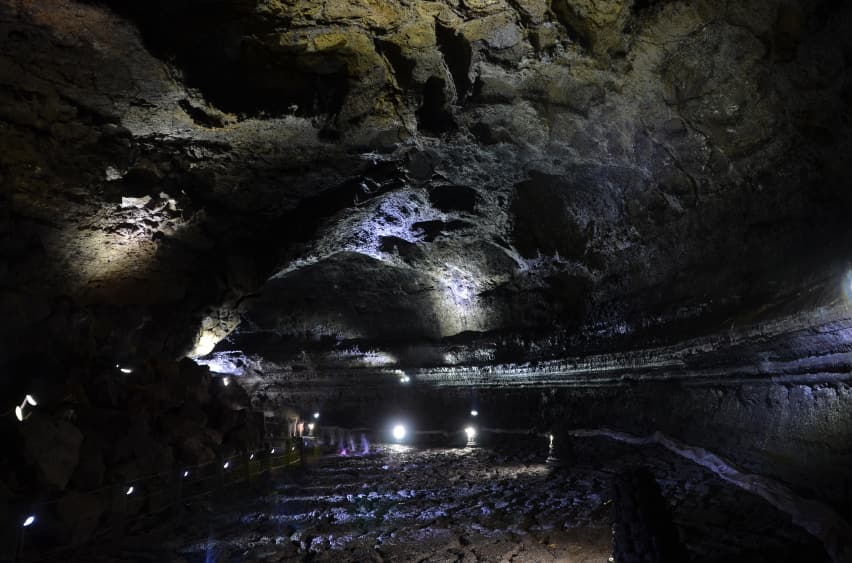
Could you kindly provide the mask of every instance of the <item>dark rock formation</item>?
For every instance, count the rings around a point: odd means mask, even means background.
[[[687,561],[687,555],[681,546],[677,531],[672,522],[667,505],[653,476],[648,470],[634,469],[622,471],[614,480],[613,487],[615,513],[614,522],[614,559],[626,563],[652,562],[657,563]]]
[[[675,434],[837,507],[848,503],[850,331],[849,221],[852,135],[852,8],[838,1],[475,0],[419,2],[332,0],[176,2],[0,0],[0,385],[6,413],[0,432],[14,448],[0,467],[0,506],[39,492],[67,499],[57,518],[91,502],[86,492],[140,472],[205,461],[259,440],[263,414],[321,406],[341,424],[380,424],[377,400],[404,404],[435,426],[455,424],[473,394],[502,414],[493,424],[540,430],[601,425]],[[28,392],[40,398],[20,424],[14,408]],[[241,383],[224,387],[223,372]],[[412,384],[400,391],[400,373]]]

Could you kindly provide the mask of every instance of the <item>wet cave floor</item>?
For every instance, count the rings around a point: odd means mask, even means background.
[[[821,545],[761,499],[728,484],[707,471],[660,448],[633,448],[590,438],[573,460],[561,459],[559,466],[545,463],[546,451],[517,443],[497,448],[417,448],[409,446],[379,445],[372,454],[356,456],[327,455],[310,468],[286,473],[267,483],[228,491],[215,500],[189,505],[182,526],[150,531],[145,539],[129,539],[120,549],[102,550],[91,548],[73,559],[81,561],[262,562],[357,562],[380,561],[407,562],[607,562],[612,553],[612,503],[610,490],[613,474],[623,468],[641,466],[651,469],[659,483],[692,562],[828,562]]]

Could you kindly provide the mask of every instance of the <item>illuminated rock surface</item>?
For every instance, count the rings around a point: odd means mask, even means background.
[[[791,488],[800,497],[852,520],[852,387],[852,276],[850,272],[852,8],[840,1],[508,0],[277,0],[167,1],[0,0],[0,396],[6,460],[0,463],[0,526],[6,530],[32,498],[65,504],[55,515],[83,542],[93,530],[67,522],[76,505],[96,505],[89,492],[184,464],[204,463],[260,444],[266,416],[321,410],[330,425],[382,427],[393,413],[408,413],[428,428],[457,431],[474,405],[492,427],[549,431],[604,427],[645,436],[662,432]],[[852,560],[851,544],[821,539],[834,560]],[[13,410],[28,392],[41,400],[22,409],[19,423]]]

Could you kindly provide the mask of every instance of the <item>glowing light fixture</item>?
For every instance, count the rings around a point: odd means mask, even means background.
[[[255,458],[255,454],[253,452],[251,455],[250,453],[249,459],[252,460]]]
[[[309,431],[313,431],[315,427],[315,424],[313,423],[309,423],[308,426]]]
[[[18,421],[21,422],[24,420],[23,410],[21,406],[16,406],[15,409],[15,415]]]
[[[474,427],[470,426],[469,426],[464,429],[467,436],[468,440],[470,440],[474,439],[476,435],[476,431]]]
[[[128,367],[121,367],[120,363],[115,365],[115,366],[120,372],[124,374],[128,374],[132,373],[132,369]]]
[[[227,461],[223,464],[223,469],[227,470],[229,467],[231,462]]]
[[[28,393],[25,397],[25,402],[32,406],[37,406],[37,402],[33,396],[29,394]]]
[[[551,448],[553,446],[554,436],[552,433],[548,435],[549,440],[549,444]]]
[[[313,417],[315,419],[319,419],[320,415],[320,413],[318,412],[314,412]]]
[[[410,382],[410,377],[406,375],[404,375],[400,377],[400,382],[404,384]]]
[[[275,448],[273,448],[270,450],[270,454],[275,454],[275,450],[276,452]]]
[[[34,515],[30,515],[23,521],[22,526],[24,527],[28,527],[32,525],[36,522],[36,516]]]
[[[190,473],[188,470],[185,470],[183,474],[184,479],[185,478],[189,477]]]
[[[225,377],[222,379],[223,385],[227,387],[230,383],[230,379],[226,377]]]
[[[404,439],[406,435],[406,429],[402,424],[397,424],[393,429],[392,433],[394,438],[398,441],[400,441]]]
[[[477,412],[479,411],[475,410],[476,409],[470,411],[470,415],[474,417],[477,417],[479,413]]]
[[[126,496],[129,496],[133,494],[135,490],[134,485],[133,487],[132,485],[128,487],[125,493]]]

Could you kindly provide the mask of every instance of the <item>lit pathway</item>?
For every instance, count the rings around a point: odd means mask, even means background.
[[[259,562],[527,562],[605,563],[611,554],[611,508],[609,488],[613,472],[628,466],[645,465],[657,476],[694,563],[821,563],[828,560],[821,545],[766,502],[716,478],[712,473],[658,446],[636,448],[601,439],[577,440],[572,462],[557,470],[543,463],[547,447],[536,447],[527,440],[518,440],[503,453],[482,448],[428,449],[381,445],[367,456],[327,456],[316,466],[279,476],[273,486],[258,484],[255,489],[241,488],[211,505],[197,504],[189,506],[183,527],[160,529],[158,541],[130,541],[117,552],[86,553],[74,561],[202,563]]]

